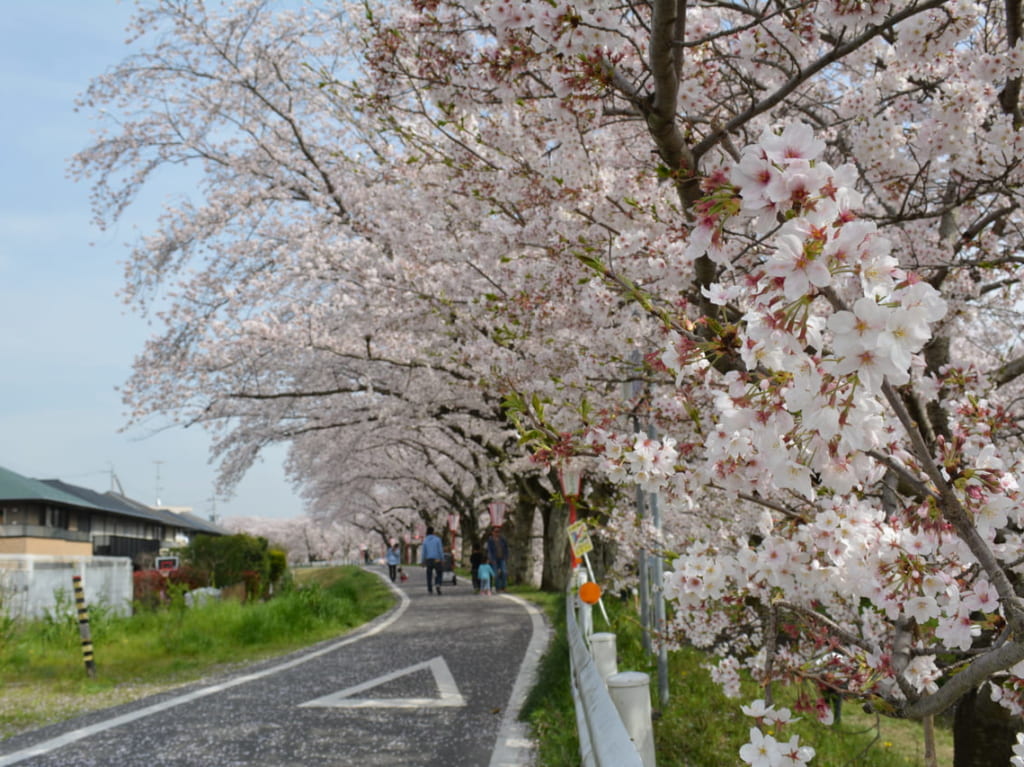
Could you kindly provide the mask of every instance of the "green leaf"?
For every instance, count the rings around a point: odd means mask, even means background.
[[[534,394],[532,399],[532,403],[533,409],[539,419],[543,421],[544,405],[538,394]]]

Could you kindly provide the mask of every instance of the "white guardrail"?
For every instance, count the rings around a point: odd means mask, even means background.
[[[575,594],[569,594],[566,617],[572,675],[572,687],[583,767],[655,767],[655,758],[648,673],[639,672],[617,672],[615,635],[610,633],[592,633],[591,606],[580,601]],[[580,612],[580,620],[576,616],[577,608]]]

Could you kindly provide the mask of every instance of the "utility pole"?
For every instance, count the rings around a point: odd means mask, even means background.
[[[650,605],[649,558],[646,550],[642,550],[637,561],[640,603],[640,621],[642,629],[641,639],[644,652],[648,655],[653,654],[652,633],[652,623]],[[639,411],[643,392],[643,384],[639,378],[633,378],[624,388],[625,399],[633,401],[631,418],[633,434],[638,436],[641,432]],[[646,515],[646,494],[638,482],[635,487],[636,514],[641,525]],[[631,362],[636,370],[640,369],[641,357],[639,350],[634,349],[631,356]]]
[[[161,507],[162,505],[160,496],[162,491],[161,483],[160,466],[165,462],[162,460],[154,460],[155,468],[155,483],[156,507]]]
[[[644,651],[649,655],[654,653],[654,635],[658,634],[657,647],[657,662],[659,698],[662,704],[668,703],[669,693],[666,636],[666,617],[663,584],[663,558],[660,552],[650,552],[645,549],[641,551],[638,563],[639,574],[641,638]],[[657,492],[646,493],[638,483],[636,489],[636,510],[642,525],[645,516],[652,523],[660,542],[662,525]],[[633,378],[627,390],[627,397],[633,400],[632,421],[634,436],[643,434],[639,411],[642,402],[645,398],[644,383],[638,378]],[[647,413],[646,434],[649,439],[656,440],[658,436],[652,415]],[[630,360],[638,371],[642,360],[639,350],[634,349]]]
[[[666,616],[663,583],[663,566],[664,562],[662,554],[658,551],[651,556],[649,577],[651,581],[652,596],[654,597],[654,623],[659,634],[657,663],[659,698],[663,705],[669,701],[668,665],[666,640]],[[649,500],[652,521],[658,536],[660,548],[662,524],[657,492],[651,492]],[[657,430],[653,422],[649,420],[647,432],[650,439],[657,440]]]

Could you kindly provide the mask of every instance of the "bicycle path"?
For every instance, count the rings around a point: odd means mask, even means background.
[[[45,767],[494,767],[530,767],[534,750],[516,716],[535,678],[537,664],[548,643],[549,630],[538,608],[507,593],[491,597],[474,594],[468,584],[445,586],[442,595],[428,594],[420,572],[414,568],[407,583],[395,587],[400,602],[389,612],[345,636],[251,666],[220,678],[207,680],[19,735],[0,743],[0,766]]]

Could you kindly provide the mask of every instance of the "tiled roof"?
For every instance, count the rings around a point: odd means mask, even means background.
[[[40,501],[92,510],[96,510],[147,521],[181,530],[227,536],[228,532],[191,514],[182,514],[151,507],[122,495],[112,492],[102,493],[55,479],[39,480],[29,478],[0,466],[0,501]]]
[[[90,509],[97,509],[101,507],[79,496],[70,494],[59,488],[53,487],[43,482],[25,477],[0,466],[0,501],[45,501]]]
[[[89,503],[93,507],[120,515],[148,521],[158,524],[167,524],[167,520],[153,510],[141,505],[132,505],[124,502],[116,495],[100,493],[86,488],[74,485],[55,479],[47,479],[40,482],[67,494],[81,499]]]
[[[149,507],[125,496],[111,492],[105,494],[133,507],[143,509],[158,515],[166,524],[192,530],[196,532],[206,532],[219,535],[230,535],[228,531],[222,529],[193,515],[157,507]]]
[[[231,535],[229,531],[219,527],[215,524],[193,514],[185,512],[173,512],[174,516],[181,518],[191,525],[196,532],[200,532],[218,535]]]

